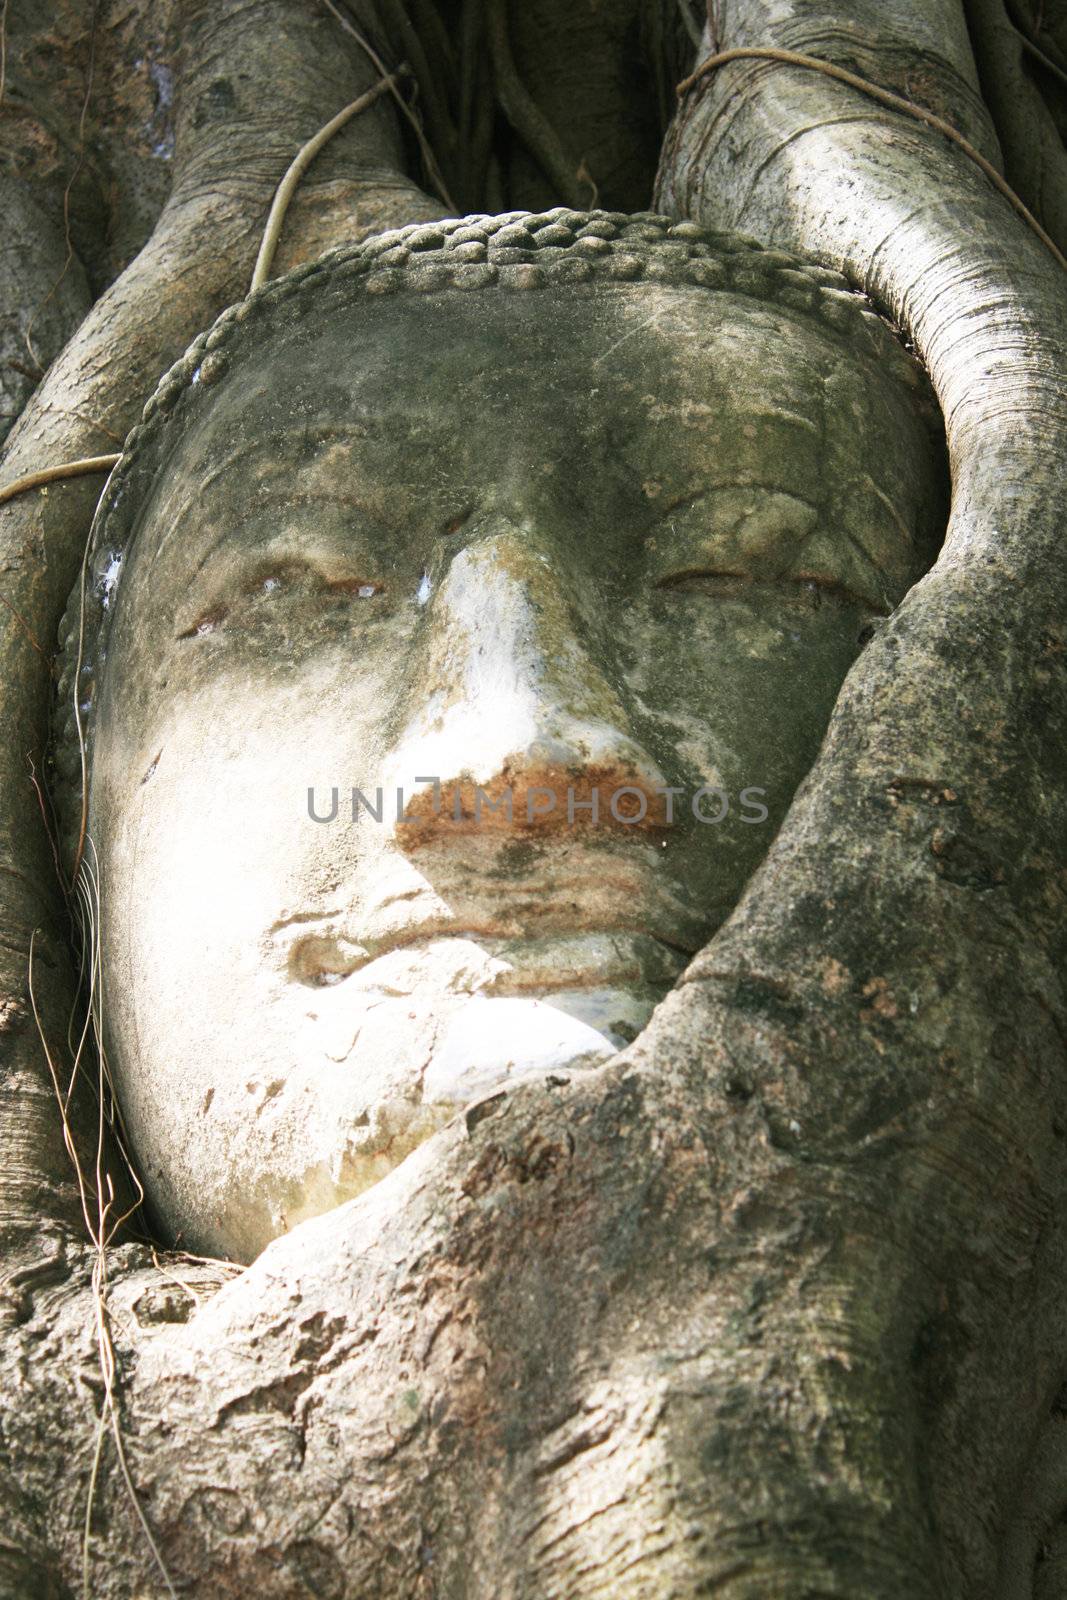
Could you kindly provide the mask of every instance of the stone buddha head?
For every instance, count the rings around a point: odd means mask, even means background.
[[[523,1076],[595,1068],[630,1040],[736,902],[816,754],[843,678],[865,642],[928,564],[943,526],[945,479],[938,420],[923,374],[887,324],[836,275],[742,239],[655,217],[558,211],[424,225],[393,232],[300,269],[227,312],[163,380],[110,483],[66,623],[57,770],[71,844],[81,817],[79,724],[87,741],[87,830],[99,866],[105,1027],[110,1066],[147,1188],[166,1228],[200,1251],[249,1259],[273,1236],[371,1185],[466,1104]]]

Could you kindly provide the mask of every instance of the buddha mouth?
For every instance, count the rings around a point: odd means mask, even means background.
[[[478,968],[483,991],[491,969],[517,993],[614,984],[666,990],[711,936],[718,919],[698,914],[669,879],[649,870],[648,863],[601,857],[592,873],[582,858],[562,862],[554,871],[504,885],[475,870],[459,873],[447,883],[394,883],[376,903],[310,914],[302,911],[273,926],[271,933],[282,945],[290,979],[314,987],[327,987],[351,980],[362,990],[408,969],[447,988],[449,966]]]
[[[290,958],[290,970],[303,982],[319,988],[350,982],[356,990],[404,994],[429,986],[444,994],[492,997],[546,996],[574,990],[617,990],[660,996],[673,986],[700,946],[683,944],[642,927],[581,928],[525,936],[482,926],[470,927],[433,923],[416,926],[372,951],[313,936],[300,942]]]

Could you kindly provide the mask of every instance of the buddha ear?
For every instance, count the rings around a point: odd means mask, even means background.
[[[58,354],[9,439],[0,466],[0,486],[54,466],[114,451],[136,420],[161,375],[223,308],[246,295],[272,197],[293,158],[324,122],[324,107],[340,109],[377,83],[381,73],[360,42],[318,7],[293,6],[290,0],[263,0],[254,7],[219,7],[202,0],[184,0],[176,22],[180,46],[172,190],[145,245],[87,312],[66,348]],[[36,1237],[43,1207],[71,1228],[82,1229],[81,1210],[58,1131],[54,1092],[32,1016],[27,981],[28,938],[35,927],[64,927],[65,913],[37,793],[27,776],[27,752],[36,752],[36,771],[42,771],[51,688],[50,659],[63,605],[77,578],[103,477],[97,472],[30,490],[0,505],[4,614],[19,621],[0,630],[0,785],[11,844],[0,889],[0,921],[23,934],[0,952],[0,1022],[7,1083],[20,1085],[0,1109],[0,1148],[23,1152],[0,1173],[0,1207],[14,1230]],[[440,216],[444,210],[407,176],[395,104],[384,94],[355,118],[317,160],[289,207],[275,265],[280,270],[395,224]],[[75,991],[67,965],[47,957],[45,938],[38,936],[35,994],[51,1040],[64,1042]],[[92,1151],[82,1152],[84,1168],[92,1171]]]

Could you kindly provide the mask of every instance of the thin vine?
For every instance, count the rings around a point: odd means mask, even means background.
[[[412,127],[431,183],[446,206],[454,213],[458,208],[449,191],[437,160],[417,115],[394,84],[390,91],[402,114]],[[383,78],[390,77],[390,71],[379,54],[356,26],[338,7],[333,0],[322,0],[322,4],[346,32],[356,40]]]
[[[110,472],[120,459],[120,453],[109,454],[83,458],[40,469],[15,479],[0,489],[0,505],[5,503],[30,490],[79,476],[102,472]]]
[[[105,1435],[111,1431],[119,1469],[127,1494],[169,1596],[177,1600],[177,1594],[155,1537],[148,1522],[130,1471],[116,1399],[116,1366],[108,1299],[108,1249],[120,1228],[139,1207],[145,1195],[127,1156],[125,1160],[135,1183],[136,1200],[125,1211],[117,1211],[114,1184],[104,1162],[109,1130],[115,1135],[116,1108],[102,1038],[103,1004],[100,965],[99,914],[99,885],[96,871],[83,861],[77,887],[83,934],[82,947],[87,961],[89,998],[86,1017],[73,1057],[71,1070],[65,1088],[39,1012],[34,983],[34,951],[40,928],[35,928],[30,941],[28,984],[32,1012],[50,1074],[62,1124],[65,1146],[74,1168],[85,1227],[93,1250],[91,1288],[98,1356],[103,1386],[103,1397],[97,1425],[82,1534],[82,1589],[84,1600],[91,1598],[91,1520]],[[86,1178],[71,1127],[71,1104],[90,1031],[94,1038],[98,1066],[95,1093],[97,1105],[97,1132],[92,1188]]]
[[[293,196],[303,174],[326,143],[354,117],[370,107],[385,93],[393,91],[399,79],[411,70],[405,61],[390,75],[384,78],[344,108],[318,131],[300,150],[288,169],[277,189],[271,206],[250,284],[250,293],[260,288],[268,279],[285,217]]]

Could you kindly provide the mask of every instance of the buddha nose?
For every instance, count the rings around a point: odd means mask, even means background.
[[[397,838],[408,850],[461,833],[485,830],[543,834],[565,829],[597,827],[646,831],[663,826],[665,779],[631,731],[625,706],[611,680],[611,645],[594,615],[596,595],[589,589],[580,605],[565,571],[519,529],[508,523],[484,534],[457,553],[427,606],[416,675],[411,686],[406,726],[394,753],[398,785],[405,785],[406,821],[397,827]]]

